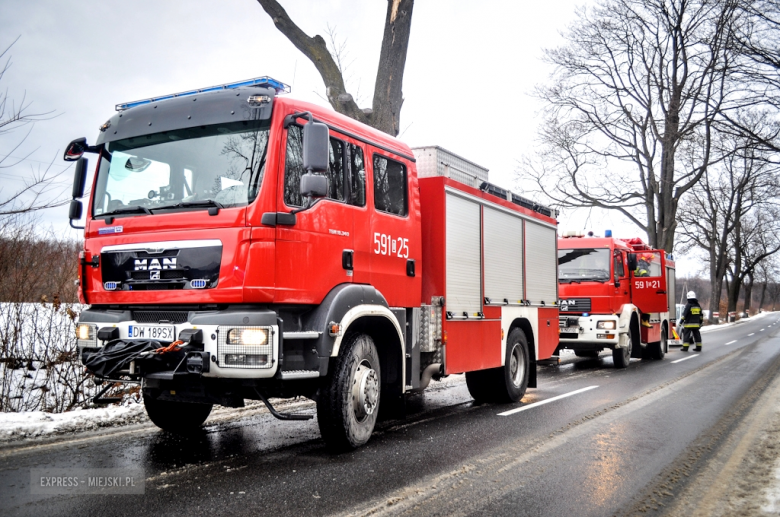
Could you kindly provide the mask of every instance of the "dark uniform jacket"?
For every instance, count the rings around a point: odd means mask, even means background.
[[[700,328],[703,321],[703,317],[702,310],[697,299],[689,299],[685,307],[682,315],[682,319],[685,328]]]

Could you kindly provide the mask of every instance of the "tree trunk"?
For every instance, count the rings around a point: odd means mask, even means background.
[[[767,286],[767,282],[765,279],[762,285],[761,292],[758,307],[758,311],[760,312],[762,308],[764,303]]]
[[[372,126],[393,136],[398,136],[400,129],[400,113],[403,102],[402,85],[409,40],[414,0],[388,0],[388,7],[373,100]]]
[[[372,110],[362,110],[356,103],[352,95],[347,92],[342,72],[327,47],[325,40],[319,34],[311,38],[299,28],[276,0],[256,0],[271,17],[276,27],[314,64],[321,76],[325,85],[327,98],[334,110],[393,136],[397,136],[400,128],[400,113],[403,102],[402,84],[409,39],[414,0],[388,0],[388,7],[372,106]]]

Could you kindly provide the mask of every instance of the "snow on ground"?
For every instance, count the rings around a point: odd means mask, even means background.
[[[143,405],[138,403],[125,406],[111,406],[103,408],[85,409],[78,409],[63,413],[47,413],[39,411],[16,413],[0,413],[0,443],[4,442],[34,438],[79,431],[95,430],[99,428],[140,423],[148,420]]]
[[[708,325],[701,328],[701,333],[719,330],[733,326],[739,324],[744,321],[753,320],[761,318],[769,314],[769,312],[762,312],[749,318],[740,319],[735,322],[716,324],[718,325]]]

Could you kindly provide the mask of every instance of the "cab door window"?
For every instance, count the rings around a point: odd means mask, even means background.
[[[303,200],[300,191],[301,176],[307,172],[303,167],[302,153],[303,147],[303,131],[301,126],[292,125],[288,128],[285,167],[284,198],[285,205],[298,207],[303,206]],[[328,193],[327,198],[339,201],[345,201],[345,142],[335,138],[330,138],[329,167],[327,172],[323,173],[328,179]]]
[[[374,197],[375,208],[380,211],[400,216],[407,216],[407,173],[405,165],[380,155],[374,155],[373,162]]]
[[[624,263],[622,254],[618,252],[614,256],[614,281],[617,282],[621,278],[625,277]]]
[[[362,148],[353,144],[348,144],[348,155],[347,159],[348,165],[347,170],[348,174],[349,192],[348,203],[355,206],[365,206],[366,198],[365,189],[366,191],[366,176],[364,160],[364,156]]]

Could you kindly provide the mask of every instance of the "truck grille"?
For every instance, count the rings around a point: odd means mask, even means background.
[[[184,311],[142,311],[138,310],[132,312],[133,318],[137,323],[150,323],[154,324],[162,322],[169,322],[175,324],[180,324],[186,322],[188,318],[188,312]]]
[[[559,309],[561,313],[572,312],[576,313],[591,312],[591,298],[567,298],[559,300]]]

